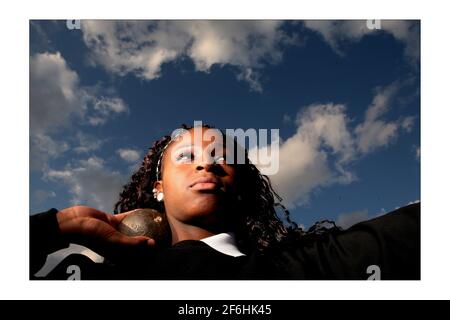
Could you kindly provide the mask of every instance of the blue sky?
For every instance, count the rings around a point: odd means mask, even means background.
[[[122,185],[126,182],[154,140],[185,123],[192,125],[196,119],[220,128],[278,128],[283,142],[280,147],[280,172],[270,178],[298,223],[308,226],[320,219],[334,219],[344,226],[376,216],[420,199],[420,23],[416,21],[381,21],[381,30],[368,29],[365,21],[82,21],[80,30],[69,30],[62,21],[30,21],[30,214],[53,208],[63,208],[76,203],[90,205],[108,212],[112,209]]]

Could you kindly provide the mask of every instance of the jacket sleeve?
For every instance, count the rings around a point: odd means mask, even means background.
[[[369,279],[392,280],[420,280],[420,203],[401,208],[378,218],[359,223],[344,231],[329,232],[317,239],[302,241],[300,245],[289,249],[283,250],[276,260],[277,264],[287,278],[302,279],[346,279],[365,280]]]
[[[59,228],[56,216],[58,210],[53,208],[45,212],[30,216],[30,279],[33,279],[34,274],[44,265],[48,254],[69,246],[68,242],[64,240]]]

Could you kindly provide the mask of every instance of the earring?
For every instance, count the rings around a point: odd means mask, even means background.
[[[155,187],[152,191],[153,193],[153,197],[159,202],[160,202],[164,199],[164,195],[163,192],[158,192],[158,191]]]

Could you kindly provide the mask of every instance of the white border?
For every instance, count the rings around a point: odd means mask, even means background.
[[[2,182],[1,186],[2,208],[0,287],[0,298],[13,299],[185,299],[390,299],[449,298],[449,281],[447,276],[450,263],[447,237],[450,213],[443,202],[447,200],[449,151],[446,142],[449,114],[447,92],[449,68],[448,64],[449,46],[448,42],[447,11],[441,2],[432,4],[428,7],[421,1],[397,2],[380,0],[363,3],[359,1],[317,1],[294,5],[286,1],[241,1],[231,0],[220,3],[216,1],[176,1],[154,2],[129,0],[120,4],[77,0],[69,2],[41,0],[37,2],[14,2],[2,7],[1,31],[2,35],[1,65],[2,119],[1,131],[2,143]],[[309,19],[330,18],[422,19],[422,114],[421,118],[422,132],[422,234],[423,240],[422,263],[422,282],[314,282],[310,281],[272,282],[198,281],[129,282],[30,282],[27,277],[28,265],[28,173],[28,37],[29,19],[84,18],[163,19],[221,18],[230,19]]]

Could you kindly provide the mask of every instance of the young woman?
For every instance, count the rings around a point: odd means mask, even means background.
[[[48,279],[67,279],[67,266],[76,265],[81,270],[80,279],[369,279],[420,279],[419,204],[408,206],[379,218],[356,225],[344,232],[330,223],[319,223],[305,232],[290,219],[288,211],[279,203],[280,199],[272,188],[269,180],[249,160],[244,150],[244,164],[236,161],[239,146],[219,131],[214,129],[223,139],[195,139],[194,131],[204,134],[213,130],[209,127],[193,128],[184,126],[176,137],[166,136],[155,142],[146,155],[140,167],[123,190],[115,207],[115,215],[110,215],[88,207],[76,206],[60,210],[54,210],[31,217],[31,278],[39,268],[48,253],[73,243],[82,244],[107,257],[106,263],[97,264],[84,257],[78,256],[69,257],[47,276]],[[130,211],[139,208],[152,208],[162,212],[170,228],[169,241],[160,243],[145,237],[130,237],[118,232],[117,227]],[[282,209],[284,217],[277,216],[276,205]]]

